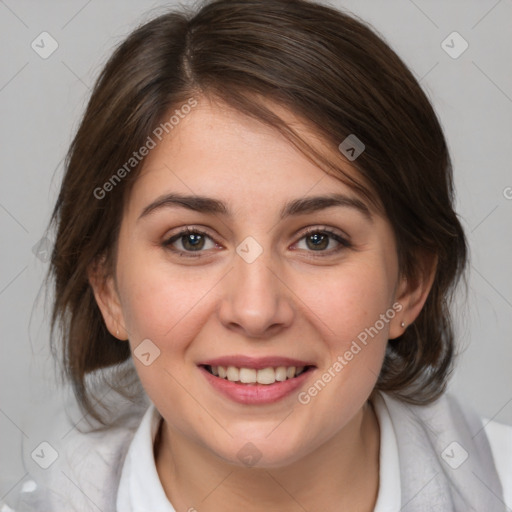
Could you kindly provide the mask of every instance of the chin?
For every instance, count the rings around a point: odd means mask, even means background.
[[[244,436],[246,437],[237,437],[229,441],[229,445],[220,447],[209,447],[214,454],[228,463],[243,468],[257,468],[261,469],[268,468],[279,468],[287,466],[295,462],[305,455],[304,450],[304,443],[298,444],[287,438],[276,437],[271,439],[272,436],[256,438],[258,437]],[[265,435],[269,435],[267,431]]]

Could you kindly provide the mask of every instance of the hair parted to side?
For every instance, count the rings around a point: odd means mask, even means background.
[[[449,308],[454,289],[465,267],[467,250],[465,236],[453,207],[452,167],[441,126],[423,90],[402,61],[376,33],[354,17],[317,3],[304,0],[219,0],[204,3],[196,12],[171,11],[140,26],[117,48],[100,75],[66,159],[66,171],[50,224],[56,232],[49,275],[53,280],[52,340],[58,326],[61,343],[52,342],[53,353],[59,356],[81,408],[99,421],[103,421],[88,384],[90,376],[104,377],[122,393],[119,378],[130,355],[129,343],[117,340],[108,332],[88,281],[88,268],[103,260],[109,273],[114,271],[117,239],[124,205],[143,160],[99,200],[94,193],[143,146],[155,128],[168,118],[170,112],[194,98],[207,97],[219,100],[278,129],[310,159],[379,205],[389,220],[396,236],[401,274],[412,280],[419,274],[418,255],[427,252],[438,260],[433,286],[421,314],[400,338],[390,341],[376,388],[410,403],[427,404],[444,392],[455,354],[454,337]],[[320,134],[323,141],[335,149],[351,133],[365,143],[365,150],[352,164],[359,172],[361,180],[350,179],[339,167],[344,158],[339,151],[337,162],[313,148],[268,107],[268,100],[291,111]]]

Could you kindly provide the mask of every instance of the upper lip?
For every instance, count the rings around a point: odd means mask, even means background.
[[[314,364],[310,362],[286,357],[273,356],[269,356],[257,358],[240,355],[230,355],[207,360],[200,363],[197,365],[210,366],[221,366],[225,367],[230,366],[241,368],[261,369],[271,367],[281,367],[279,366],[289,367],[314,366]]]

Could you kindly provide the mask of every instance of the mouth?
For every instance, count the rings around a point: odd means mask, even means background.
[[[294,360],[285,358],[269,358],[255,359],[244,357],[230,357],[205,362],[197,365],[214,390],[236,402],[248,405],[267,404],[276,402],[290,395],[296,390],[303,385],[316,368],[316,366],[305,361]]]
[[[216,377],[241,384],[252,385],[258,384],[267,386],[278,382],[282,382],[296,378],[308,371],[312,370],[315,367],[311,365],[303,366],[289,366],[267,367],[259,369],[232,366],[212,365],[200,365],[209,373]]]

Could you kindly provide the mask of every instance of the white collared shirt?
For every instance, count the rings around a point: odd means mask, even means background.
[[[128,450],[121,476],[117,497],[117,510],[121,512],[176,512],[167,498],[158,476],[153,454],[153,444],[162,417],[152,404],[144,416]],[[378,495],[374,512],[398,512],[401,507],[401,494],[400,473],[397,441],[388,410],[383,399],[377,395],[374,404],[380,427],[380,478]],[[495,461],[497,471],[503,486],[506,505],[512,508],[512,427],[494,422],[483,421]]]
[[[42,511],[51,512],[81,512],[103,510],[123,512],[175,512],[164,491],[157,472],[154,457],[154,440],[162,418],[153,404],[137,411],[132,408],[130,414],[120,426],[96,433],[81,433],[72,427],[60,441],[52,440],[51,444],[58,456],[49,469],[36,468],[32,443],[25,446],[27,465],[27,479],[20,483],[19,493],[10,492],[8,501],[0,500],[0,512]],[[399,512],[401,508],[401,480],[398,445],[390,413],[384,398],[377,393],[373,402],[380,428],[379,490],[374,512]],[[512,427],[483,419],[483,424],[492,452],[497,472],[502,484],[505,503],[512,510]]]

